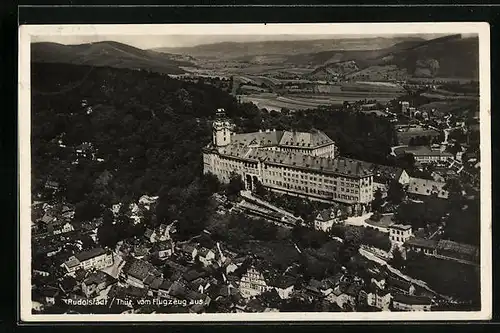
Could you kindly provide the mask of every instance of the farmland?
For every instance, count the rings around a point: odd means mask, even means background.
[[[251,102],[255,104],[260,108],[264,108],[271,110],[279,111],[283,108],[287,108],[291,110],[301,110],[313,108],[320,106],[324,106],[333,105],[337,106],[341,105],[345,102],[343,101],[352,102],[368,99],[375,99],[380,102],[387,102],[397,97],[399,95],[392,93],[386,93],[348,92],[341,92],[333,94],[291,94],[284,96],[280,96],[274,93],[268,93],[245,95],[238,96],[242,102]]]

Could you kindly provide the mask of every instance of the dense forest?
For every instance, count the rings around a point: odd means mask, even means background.
[[[39,189],[49,175],[67,186],[68,200],[78,202],[85,195],[93,192],[93,183],[105,169],[113,174],[112,196],[121,198],[128,195],[132,197],[146,193],[157,194],[163,186],[184,188],[202,173],[200,149],[211,140],[210,121],[218,107],[222,107],[235,122],[239,131],[255,131],[262,128],[291,129],[305,130],[313,128],[323,130],[336,141],[343,155],[374,161],[384,161],[394,138],[389,122],[375,116],[330,109],[283,113],[262,111],[250,103],[240,104],[230,95],[210,85],[180,81],[161,74],[125,69],[100,68],[72,65],[34,63],[32,67],[32,129],[34,189]],[[84,161],[72,166],[70,157],[72,150],[68,148],[78,146],[84,142],[91,142],[104,162]],[[60,148],[57,139],[61,139],[67,149]]]

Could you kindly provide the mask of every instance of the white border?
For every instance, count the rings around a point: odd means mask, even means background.
[[[490,75],[490,31],[488,23],[476,22],[444,23],[358,23],[324,24],[194,24],[136,25],[24,25],[19,28],[19,173],[20,245],[20,298],[21,322],[67,322],[72,321],[83,322],[126,321],[149,322],[225,322],[258,321],[300,322],[307,321],[370,321],[487,320],[492,318],[491,197]],[[204,34],[219,35],[271,35],[280,34],[309,35],[318,34],[345,35],[424,34],[422,33],[441,34],[475,33],[479,35],[480,83],[480,136],[481,172],[481,311],[471,312],[383,312],[365,313],[361,312],[337,313],[258,313],[250,314],[234,313],[212,314],[167,314],[67,315],[31,314],[31,213],[30,208],[31,200],[30,109],[31,105],[30,74],[30,48],[31,36],[55,35],[200,35]]]

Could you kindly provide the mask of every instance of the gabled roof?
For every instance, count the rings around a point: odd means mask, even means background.
[[[363,161],[343,157],[333,158],[313,156],[300,152],[285,152],[259,149],[233,145],[228,145],[219,149],[219,154],[227,158],[233,158],[256,162],[261,161],[267,164],[282,166],[298,169],[305,169],[309,171],[315,171],[324,174],[331,174],[355,178],[370,176],[372,173],[367,167],[367,163]]]
[[[132,259],[131,261],[127,262],[123,268],[123,270],[126,274],[138,279],[141,281],[145,281],[148,276],[160,276],[161,274],[152,264],[144,260]]]
[[[144,235],[145,235],[145,237],[149,238],[153,235],[154,231],[154,230],[147,228]]]
[[[396,302],[411,305],[431,305],[432,303],[432,299],[428,297],[423,296],[419,296],[400,294],[395,294],[393,297],[393,301]]]
[[[410,180],[407,191],[408,193],[413,194],[429,196],[436,193],[439,198],[448,198],[448,191],[445,190],[446,183],[433,180],[423,179],[419,178],[415,178],[411,177]]]
[[[442,239],[437,244],[437,249],[440,250],[447,251],[451,251],[457,253],[469,255],[474,256],[478,254],[478,248],[474,246],[468,244],[458,243],[450,240],[446,240]]]
[[[411,225],[410,225],[393,224],[389,226],[390,229],[394,229],[406,231],[406,230],[410,230],[412,228]]]
[[[168,280],[163,280],[161,284],[159,285],[158,289],[166,291],[168,291],[172,285],[172,281]]]
[[[102,283],[106,283],[106,285],[112,284],[116,281],[113,277],[102,271],[95,271],[97,272],[93,272],[87,276],[83,282],[86,285],[96,284],[97,285]]]
[[[75,254],[75,257],[81,262],[85,261],[98,256],[105,254],[106,252],[107,251],[102,248],[98,247],[99,248],[94,248],[87,251],[81,252],[77,254]]]
[[[297,278],[288,274],[284,274],[282,275],[281,275],[269,282],[269,285],[279,288],[287,288],[294,285],[296,283],[297,279]]]
[[[373,173],[374,181],[376,180],[380,183],[387,183],[391,180],[398,180],[401,176],[404,171],[404,169],[397,167],[383,165],[379,164],[371,163],[367,163],[367,168]]]
[[[202,247],[198,250],[198,254],[203,257],[206,257],[207,256],[209,252],[213,252],[213,251],[204,247]]]
[[[428,239],[413,237],[409,239],[404,243],[404,246],[411,246],[430,249],[435,249],[437,246],[437,241]]]
[[[403,280],[397,279],[393,277],[389,277],[386,281],[387,285],[390,287],[392,287],[407,291],[408,290],[409,290],[412,285],[410,282]]]

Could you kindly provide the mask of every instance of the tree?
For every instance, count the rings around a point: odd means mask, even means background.
[[[207,189],[210,194],[214,193],[219,192],[221,188],[221,184],[218,178],[214,174],[210,173],[205,173],[202,179],[202,186],[203,186]]]
[[[266,197],[268,191],[267,190],[258,179],[255,185],[255,194],[263,198]]]
[[[400,156],[399,155],[396,159],[397,166],[398,166],[406,170],[414,170],[415,168],[415,159],[413,154],[409,153],[405,153],[404,155]]]
[[[115,227],[112,223],[106,222],[107,223],[102,222],[104,223],[100,225],[97,232],[97,236],[98,242],[101,246],[106,247],[114,248],[119,240],[119,236]]]
[[[403,200],[405,196],[405,192],[402,184],[398,182],[399,181],[393,179],[390,182],[387,195],[387,200],[392,203],[395,204],[400,204]]]
[[[380,189],[377,189],[374,193],[374,198],[372,202],[372,209],[377,212],[379,212],[383,203],[383,195]]]
[[[230,196],[236,196],[238,195],[240,191],[244,189],[244,185],[240,175],[234,173],[234,174],[231,175],[230,180],[226,187],[226,193]]]
[[[394,247],[392,251],[392,257],[389,263],[394,267],[398,269],[402,269],[404,267],[405,261],[401,252],[401,251],[398,247]]]
[[[340,253],[340,262],[345,265],[351,261],[352,257],[358,253],[359,248],[361,244],[363,232],[362,228],[354,227],[355,228],[350,228],[346,230],[345,234]]]
[[[443,189],[447,191],[450,204],[451,208],[456,207],[455,205],[459,204],[461,209],[461,204],[463,200],[463,196],[462,194],[463,188],[458,178],[452,178],[448,179]]]

